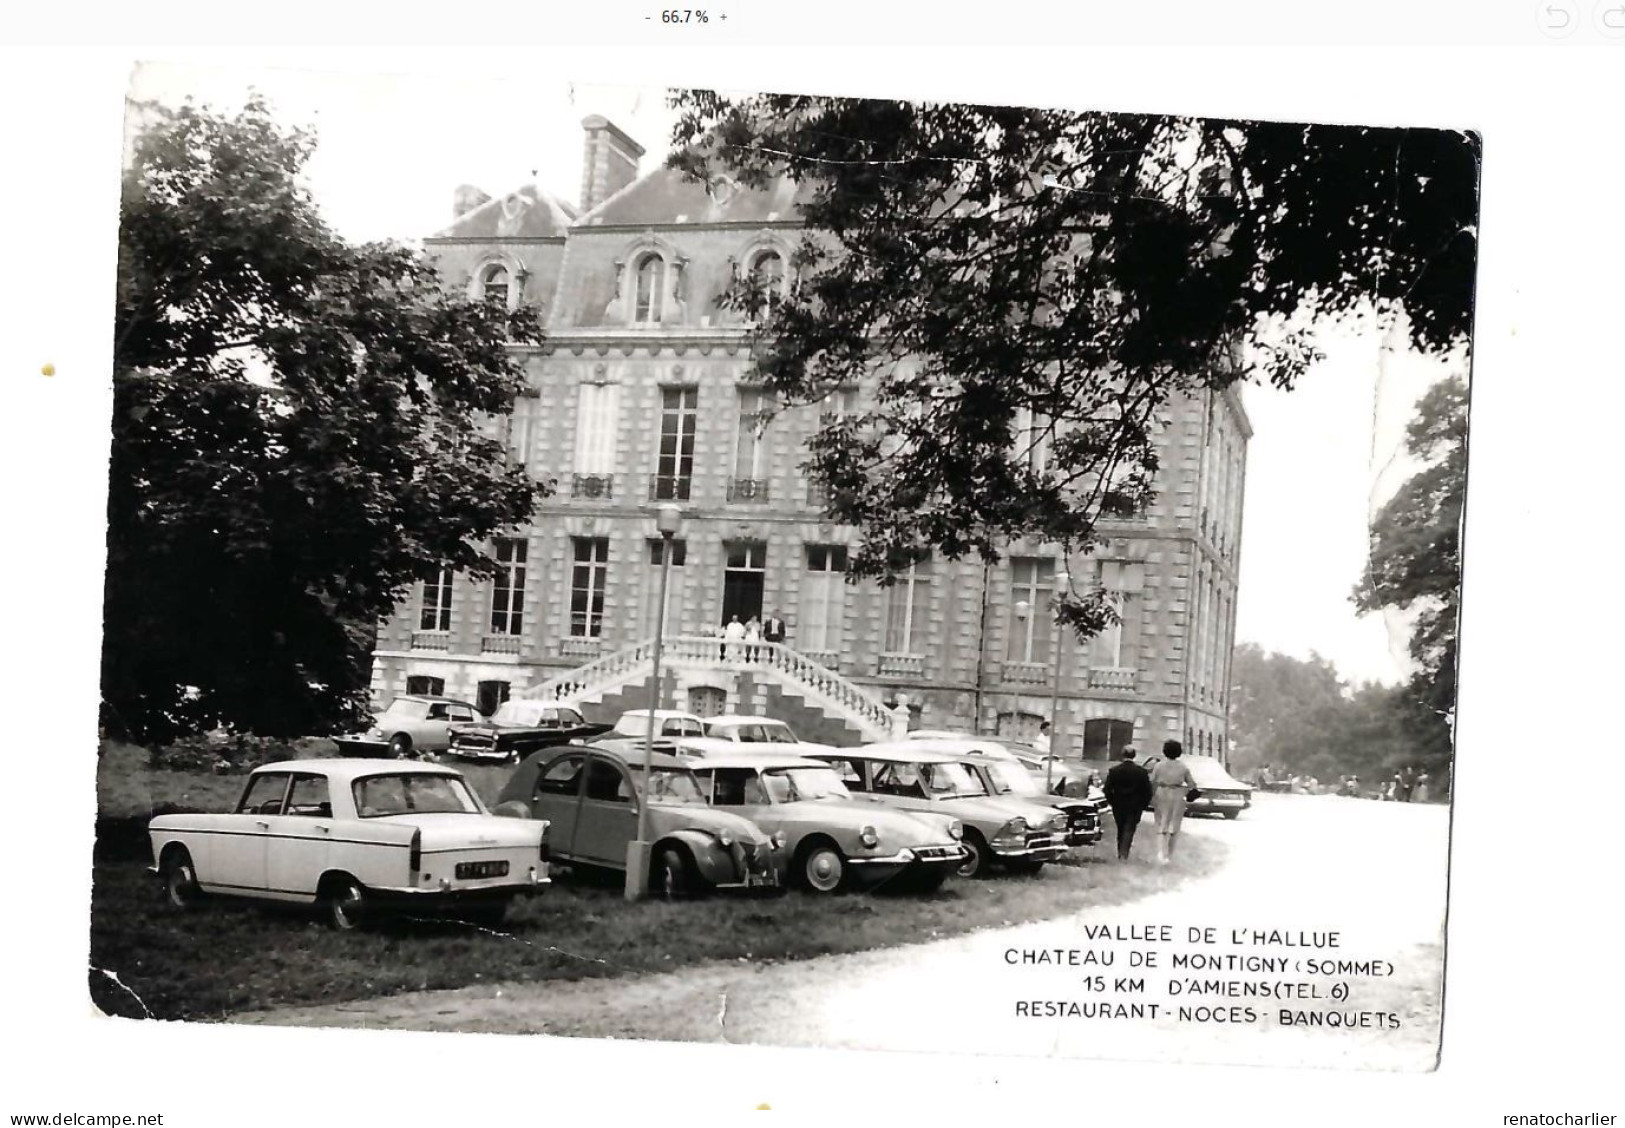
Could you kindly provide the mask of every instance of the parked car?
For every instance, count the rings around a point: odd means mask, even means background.
[[[744,750],[714,755],[692,765],[714,808],[736,812],[784,841],[789,862],[789,881],[813,893],[829,894],[849,885],[880,886],[922,891],[936,890],[964,861],[963,828],[958,819],[926,813],[912,814],[854,798],[829,763],[799,756],[765,751]]]
[[[548,884],[548,824],[518,823],[491,816],[460,774],[450,767],[376,759],[278,761],[252,771],[233,813],[160,815],[149,823],[154,865],[170,905],[189,909],[208,893],[321,905],[330,924],[341,931],[358,927],[375,908],[406,907],[415,913],[451,909],[488,923],[500,920],[514,894],[537,892]]]
[[[588,722],[576,708],[551,702],[513,699],[503,703],[488,720],[452,726],[447,753],[458,758],[512,763],[539,749],[597,736],[610,730],[612,725]]]
[[[1104,803],[1103,795],[1091,796],[1092,774],[1075,763],[1043,753],[1029,744],[1006,737],[998,737],[941,730],[913,730],[908,735],[909,739],[924,740],[947,740],[963,742],[979,753],[988,757],[1019,763],[1041,784],[1057,795],[1098,799],[1097,809]]]
[[[958,872],[966,877],[981,876],[996,864],[1031,873],[1064,853],[1065,816],[1051,807],[1010,796],[994,797],[969,769],[957,761],[971,750],[960,740],[903,740],[825,752],[816,757],[832,764],[850,791],[906,811],[948,814],[961,819],[967,855]]]
[[[721,715],[704,720],[704,734],[707,738],[745,745],[771,746],[778,751],[794,751],[799,755],[805,750],[834,750],[831,745],[802,741],[785,721],[763,717],[738,715]]]
[[[440,696],[407,694],[395,698],[383,712],[374,715],[374,724],[363,733],[334,738],[341,755],[372,757],[391,756],[397,758],[442,751],[448,747],[452,725],[475,722],[480,717],[473,705],[465,701]]]
[[[1234,819],[1250,806],[1253,787],[1232,777],[1221,761],[1213,757],[1187,753],[1181,759],[1188,767],[1196,784],[1197,797],[1187,801],[1186,814],[1219,814],[1228,819]],[[1159,755],[1152,755],[1144,764],[1148,770],[1163,758]]]
[[[636,839],[639,803],[649,801],[648,835],[653,845],[650,887],[670,899],[716,888],[779,886],[783,872],[783,841],[769,835],[741,815],[709,806],[703,785],[684,761],[664,753],[652,754],[650,779],[644,779],[642,754],[597,744],[558,746],[532,754],[517,767],[500,794],[497,814],[547,820],[552,857],[569,863],[625,872],[628,845]]]
[[[696,715],[682,711],[657,709],[653,711],[655,722],[653,746],[657,751],[673,752],[679,739],[704,737],[703,721]],[[648,737],[650,712],[647,708],[624,711],[613,726],[594,743],[629,750],[634,747],[641,749]]]
[[[962,756],[961,761],[974,772],[990,794],[997,796],[1009,795],[1056,808],[1066,816],[1065,844],[1070,847],[1091,846],[1099,842],[1102,836],[1100,812],[1092,800],[1047,793],[1040,779],[1036,779],[1019,761],[1001,759],[978,751]]]

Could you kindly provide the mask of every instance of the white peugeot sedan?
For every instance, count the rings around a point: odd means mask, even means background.
[[[189,909],[207,894],[320,905],[331,926],[342,931],[357,927],[373,909],[390,907],[455,914],[482,923],[498,923],[515,894],[538,892],[549,883],[547,823],[491,816],[459,772],[446,766],[373,759],[280,761],[254,770],[233,813],[181,813],[154,817],[149,825],[154,865],[170,905]]]

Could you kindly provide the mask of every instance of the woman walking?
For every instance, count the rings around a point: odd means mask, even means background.
[[[1187,802],[1187,792],[1195,786],[1195,781],[1187,765],[1182,762],[1183,748],[1179,741],[1169,740],[1163,744],[1162,760],[1151,769],[1150,774],[1154,790],[1153,806],[1159,841],[1159,861],[1165,865],[1171,860]]]

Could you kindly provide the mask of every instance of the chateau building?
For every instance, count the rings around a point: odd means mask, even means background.
[[[513,458],[556,487],[528,526],[489,546],[502,571],[494,581],[444,573],[421,584],[378,631],[372,687],[380,705],[401,692],[443,692],[491,709],[509,696],[569,696],[592,718],[647,704],[663,545],[655,524],[656,505],[680,504],[683,526],[671,542],[664,705],[701,713],[759,712],[789,720],[807,738],[849,744],[886,734],[889,707],[906,702],[918,727],[970,729],[1030,737],[1055,708],[1056,748],[1101,759],[1131,743],[1146,754],[1173,736],[1193,751],[1228,757],[1226,716],[1249,422],[1235,390],[1177,399],[1165,408],[1156,501],[1141,519],[1102,523],[1103,545],[1063,563],[1079,587],[1099,581],[1116,594],[1123,623],[1086,644],[1056,631],[1047,608],[1059,569],[1055,545],[1014,543],[997,565],[927,557],[890,587],[843,580],[852,531],[824,519],[817,490],[799,466],[822,415],[858,410],[865,388],[841,389],[821,405],[782,410],[763,425],[764,391],[748,380],[747,326],[716,302],[739,271],[785,287],[799,223],[793,182],[745,190],[723,177],[703,185],[662,167],[639,173],[643,149],[609,121],[587,117],[580,208],[529,185],[496,199],[468,186],[457,190],[454,223],[425,242],[450,283],[479,298],[538,307],[548,337],[541,347],[520,346],[530,385],[502,426]],[[729,647],[715,637],[724,622],[776,615],[788,624],[783,647]]]

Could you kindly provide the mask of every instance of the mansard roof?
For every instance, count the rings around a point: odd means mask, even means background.
[[[800,221],[796,206],[812,191],[787,177],[777,177],[764,188],[743,188],[733,176],[715,175],[707,182],[696,181],[677,170],[664,166],[651,170],[577,220],[582,227],[621,226],[644,228],[684,223],[753,224]]]
[[[494,240],[510,238],[564,238],[578,215],[577,208],[531,184],[494,198],[462,215],[449,226],[429,237],[428,241],[447,239],[466,240]]]

